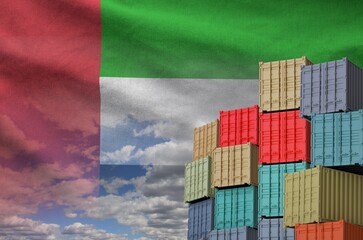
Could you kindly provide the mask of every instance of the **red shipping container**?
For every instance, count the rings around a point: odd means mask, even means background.
[[[220,133],[219,146],[222,147],[236,145],[245,144],[249,142],[253,144],[258,145],[258,136],[259,122],[258,118],[259,116],[259,112],[258,105],[255,105],[251,107],[227,111],[220,111]]]
[[[259,160],[259,164],[265,164],[284,163],[304,161],[310,162],[310,134],[311,129],[310,124],[307,120],[300,118],[300,113],[299,109],[294,111],[289,111],[269,113],[260,113],[260,131]]]
[[[335,222],[318,223],[310,224],[299,224],[295,225],[295,238],[298,240],[363,240],[363,227],[361,226],[350,224],[342,220]]]

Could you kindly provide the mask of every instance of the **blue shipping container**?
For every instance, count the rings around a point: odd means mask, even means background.
[[[257,240],[257,230],[249,227],[242,227],[244,228],[225,229],[219,230],[215,230],[211,231],[209,240]]]
[[[340,60],[311,65],[302,66],[301,71],[301,84],[300,113],[302,117],[310,118],[311,114],[332,113],[342,111],[353,111],[363,109],[363,70],[352,63],[346,58]]]
[[[257,213],[258,209],[257,196],[257,187],[253,186],[246,187],[242,187],[225,189],[220,189],[216,191],[215,196],[215,220],[214,229],[221,229],[240,228],[246,226],[257,228]]]
[[[263,218],[259,221],[258,230],[258,240],[293,240],[295,239],[295,235],[294,228],[284,228],[283,223],[283,218],[279,218],[267,219]]]
[[[310,164],[306,162],[301,162],[299,163],[278,164],[270,165],[259,165],[258,170],[258,177],[259,181],[258,190],[258,217],[282,217],[284,208],[283,204],[284,194],[284,173],[290,173],[305,170],[309,168]]]
[[[311,154],[312,160],[311,162],[313,166],[319,165],[332,167],[334,166],[363,165],[363,110],[343,113],[321,114],[312,115],[311,124],[312,122],[312,142],[311,146],[312,150]]]
[[[203,239],[209,237],[209,233],[213,228],[213,221],[214,213],[213,215],[214,203],[213,198],[194,203],[189,204],[188,221],[188,240],[198,240]]]

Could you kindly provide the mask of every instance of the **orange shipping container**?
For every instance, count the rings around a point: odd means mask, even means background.
[[[202,126],[194,129],[194,137],[193,156],[193,160],[197,160],[202,159],[206,157],[211,157],[212,155],[213,150],[218,147],[219,143],[219,121],[217,118],[217,120]]]
[[[295,225],[295,236],[296,240],[363,240],[363,227],[361,226],[350,224],[342,220],[336,222],[332,222],[309,224],[299,224]]]

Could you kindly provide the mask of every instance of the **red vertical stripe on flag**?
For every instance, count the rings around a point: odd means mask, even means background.
[[[100,97],[99,84],[101,36],[100,2],[96,0],[59,0],[55,1],[41,0],[30,1],[22,0],[2,1],[0,19],[0,158],[0,187],[5,190],[0,191],[0,213],[15,214],[36,211],[38,205],[45,202],[59,204],[68,202],[61,195],[76,185],[80,190],[67,198],[81,198],[96,191],[95,182],[98,177],[100,136]],[[25,201],[19,200],[23,195],[29,198],[30,191],[37,191],[34,197]],[[12,202],[15,206],[5,206]],[[9,203],[3,200],[9,198]],[[29,207],[23,206],[29,203]]]

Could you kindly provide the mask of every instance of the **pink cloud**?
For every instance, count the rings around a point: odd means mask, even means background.
[[[20,153],[32,153],[38,150],[45,148],[45,144],[38,141],[27,138],[22,130],[16,126],[14,122],[6,115],[0,115],[0,156],[9,159],[15,156]]]

